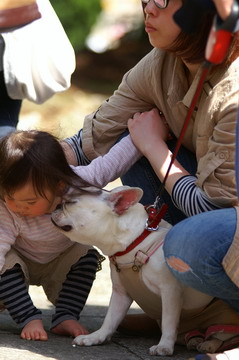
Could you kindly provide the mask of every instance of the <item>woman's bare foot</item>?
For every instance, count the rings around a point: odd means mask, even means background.
[[[85,335],[89,334],[88,330],[82,325],[77,321],[72,319],[73,320],[66,320],[62,322],[53,328],[52,327],[51,332],[55,334],[60,335],[75,337],[81,335]]]
[[[48,340],[48,337],[46,331],[44,330],[42,321],[40,319],[36,319],[29,322],[25,325],[22,331],[20,336],[22,339],[29,340],[35,340],[44,341]]]

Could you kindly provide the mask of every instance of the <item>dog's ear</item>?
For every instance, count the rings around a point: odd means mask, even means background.
[[[141,198],[143,194],[143,193],[142,189],[138,188],[120,187],[116,189],[115,189],[111,192],[109,194],[108,200],[113,208],[113,211],[119,215],[121,215],[130,207],[137,203]]]

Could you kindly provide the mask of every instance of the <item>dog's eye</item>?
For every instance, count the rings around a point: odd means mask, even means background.
[[[70,225],[65,225],[60,227],[63,231],[68,232],[72,229],[72,226]]]
[[[69,201],[65,200],[67,201],[63,201],[62,205],[63,207],[74,204],[77,202],[75,201]]]

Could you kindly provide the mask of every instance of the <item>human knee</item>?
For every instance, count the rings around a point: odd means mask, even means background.
[[[178,271],[180,273],[185,273],[191,270],[191,267],[186,262],[179,258],[175,256],[168,256],[170,257],[166,258],[166,262],[171,269],[174,270]]]
[[[179,274],[183,274],[187,273],[191,271],[191,261],[192,255],[191,251],[185,252],[185,249],[188,247],[184,245],[186,244],[182,244],[182,239],[178,239],[177,234],[177,232],[176,234],[173,228],[172,228],[165,238],[165,241],[163,249],[166,263],[172,272]]]

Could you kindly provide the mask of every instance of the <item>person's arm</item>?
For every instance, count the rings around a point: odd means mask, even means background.
[[[136,113],[128,122],[128,127],[133,141],[135,145],[139,150],[150,162],[154,170],[162,183],[171,160],[172,154],[167,145],[166,142],[168,135],[168,130],[163,119],[159,114],[158,109],[152,109],[151,111],[140,113]],[[175,160],[171,168],[166,184],[166,190],[171,194],[175,182],[185,175],[189,175],[189,173]]]
[[[91,162],[90,161],[85,155],[82,148],[82,129],[81,129],[74,135],[61,141],[61,145],[64,151],[67,160],[69,164],[74,166],[87,165]]]
[[[63,140],[62,142],[61,140],[61,145],[65,154],[67,161],[70,165],[77,166],[79,165],[78,161],[73,148],[67,141]]]
[[[112,147],[108,153],[104,156],[100,156],[93,160],[89,165],[85,166],[79,166],[74,168],[74,170],[80,177],[82,179],[89,184],[101,188],[125,173],[142,155],[137,149],[132,142],[131,137],[128,135]]]
[[[213,210],[221,208],[216,203],[209,199],[209,197],[196,185],[197,177],[191,175],[187,175],[182,177],[174,184],[172,192],[172,200],[176,207],[183,211],[186,216],[192,216],[198,214],[202,212]]]
[[[156,109],[150,111],[142,114],[136,113],[134,117],[129,120],[128,125],[133,141],[142,153],[142,154],[148,158],[156,174],[159,178],[161,182],[163,181],[171,161],[172,153],[168,148],[166,142],[168,133],[163,120]],[[175,205],[188,216],[191,216],[202,212],[216,209],[220,207],[214,202],[196,185],[197,177],[190,175],[180,164],[177,160],[174,160],[166,182],[165,188],[172,197],[172,199]]]
[[[39,10],[37,0],[33,0],[28,2],[26,1],[12,1],[11,3],[8,1],[2,2],[0,10],[0,32],[11,31],[20,27],[28,24],[40,18],[41,14]]]
[[[56,93],[67,90],[71,84],[71,77],[75,69],[75,52],[56,13],[49,0],[46,0],[37,2],[41,16],[40,18],[21,27],[18,27],[12,31],[3,32],[2,36],[4,40],[3,66],[4,70],[4,77],[8,95],[13,99],[27,99],[35,103],[40,104],[52,97]]]
[[[15,229],[14,221],[2,200],[0,200],[0,253],[0,272],[3,267],[5,263],[5,256],[11,248],[11,246],[15,243],[16,239],[16,227]]]

